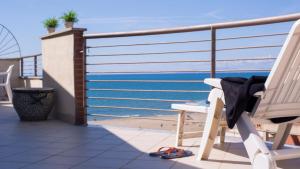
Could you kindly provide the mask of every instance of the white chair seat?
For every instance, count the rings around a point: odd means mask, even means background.
[[[171,108],[177,110],[178,110],[178,122],[177,127],[176,146],[181,146],[184,138],[190,138],[199,137],[199,134],[197,133],[200,133],[200,136],[203,132],[202,131],[190,132],[184,132],[184,128],[185,118],[186,112],[200,113],[207,114],[212,111],[211,107],[208,104],[204,105],[196,103],[194,103],[190,102],[192,103],[176,104],[171,104]],[[225,128],[226,122],[221,123],[224,124],[221,129],[222,129],[222,133],[220,138],[220,142],[224,142],[225,136],[226,126]],[[226,113],[225,112],[225,109],[224,108],[222,114]]]
[[[199,105],[194,105],[190,103],[186,103],[184,104],[172,104],[171,107],[172,109],[185,111],[190,112],[208,113],[209,106]]]
[[[171,104],[171,108],[176,110],[189,112],[202,113],[206,113],[204,114],[208,113],[211,108],[210,109],[209,105],[198,105],[191,103],[187,103],[183,104]],[[224,107],[223,112],[224,114],[226,109]]]

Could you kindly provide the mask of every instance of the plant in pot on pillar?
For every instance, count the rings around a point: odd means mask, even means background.
[[[47,28],[48,32],[48,33],[52,33],[55,32],[55,29],[58,25],[58,20],[54,17],[52,18],[46,19],[44,22],[44,26]]]
[[[65,28],[73,28],[74,23],[78,22],[77,13],[73,11],[68,11],[70,12],[64,13],[64,15],[60,18],[63,19],[65,24]]]

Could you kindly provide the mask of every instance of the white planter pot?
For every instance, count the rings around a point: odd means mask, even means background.
[[[48,33],[51,33],[55,32],[55,28],[52,27],[48,27],[48,29],[47,27]]]
[[[65,22],[65,28],[73,28],[74,22]]]

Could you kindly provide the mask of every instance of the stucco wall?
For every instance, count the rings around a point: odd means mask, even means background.
[[[43,66],[43,86],[55,88],[56,92],[56,105],[54,110],[52,116],[59,119],[70,123],[75,124],[76,112],[75,98],[74,65],[74,55],[75,51],[74,42],[75,38],[74,33],[77,31],[73,29],[69,29],[64,31],[55,33],[42,37],[42,44]]]

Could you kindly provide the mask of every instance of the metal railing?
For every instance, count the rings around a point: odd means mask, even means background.
[[[40,54],[36,54],[34,55],[30,55],[21,57],[20,60],[20,67],[21,73],[20,71],[21,77],[42,77],[42,60],[42,55]]]
[[[276,58],[276,55],[262,56],[256,56],[259,50],[278,52],[289,29],[285,29],[285,32],[263,33],[258,34],[224,37],[217,38],[217,31],[227,30],[236,31],[237,28],[260,26],[266,26],[270,24],[281,23],[293,21],[300,19],[300,14],[294,14],[282,16],[249,20],[184,27],[164,29],[148,30],[128,32],[101,33],[99,34],[85,34],[86,44],[86,87],[86,106],[88,115],[108,117],[123,117],[115,114],[103,113],[101,112],[108,108],[110,112],[114,109],[123,109],[141,111],[148,111],[171,112],[175,111],[168,108],[154,107],[136,106],[140,100],[146,102],[145,105],[150,102],[162,102],[170,105],[170,102],[186,102],[197,99],[197,97],[193,97],[186,99],[178,97],[177,93],[195,94],[208,93],[210,89],[201,87],[192,87],[193,89],[173,89],[171,84],[193,84],[200,85],[205,77],[216,77],[218,73],[233,73],[248,72],[257,73],[262,72],[267,74]],[[89,45],[89,41],[100,39],[102,44],[105,39],[143,37],[150,37],[160,37],[159,41],[126,43],[109,44],[99,45],[98,43]],[[237,40],[267,39],[268,38],[277,38],[281,39],[280,43],[273,44],[269,44],[242,45],[230,47],[217,47],[217,42],[222,43],[230,43]],[[203,32],[211,34],[209,39],[197,39],[161,41],[163,35],[184,34],[195,32]],[[144,79],[143,74],[180,74],[186,74],[188,73],[201,74],[201,79]],[[145,66],[149,65],[153,66],[158,65],[178,65],[178,69],[151,69],[131,70],[133,66]],[[235,57],[231,57],[221,56],[222,53],[228,52],[243,53],[242,51],[252,51],[256,49],[255,56]],[[179,50],[178,45],[185,45],[193,46],[204,43],[208,44],[209,48],[203,49],[197,49]],[[150,47],[154,47],[149,51],[139,50],[136,52],[119,52],[119,48]],[[255,64],[259,62],[267,63],[261,67],[252,67],[248,64],[235,69],[233,63],[240,64],[241,62]],[[191,68],[185,69],[179,68],[181,64],[200,64],[198,69]],[[141,86],[149,87],[149,84],[167,84],[168,89],[162,89],[157,86],[150,88],[144,88]],[[171,50],[155,51],[162,47],[172,45],[177,45]],[[119,75],[128,76],[136,74],[139,78],[133,76],[125,79]],[[166,60],[164,56],[170,57],[173,56],[178,58],[174,60],[170,59]],[[157,93],[166,98],[158,98],[152,93]],[[120,88],[120,84],[128,84],[126,88]],[[157,57],[156,59],[147,59],[148,56]],[[107,92],[113,96],[106,96]],[[136,101],[136,103],[129,103],[129,101]],[[191,54],[195,57],[186,57]],[[107,85],[109,84],[119,84],[119,85]],[[219,53],[220,57],[216,58]],[[144,60],[140,60],[143,56]],[[223,64],[228,65],[222,67]],[[143,95],[135,93],[143,93]],[[128,104],[134,106],[126,106]],[[109,65],[111,69],[108,69]]]

